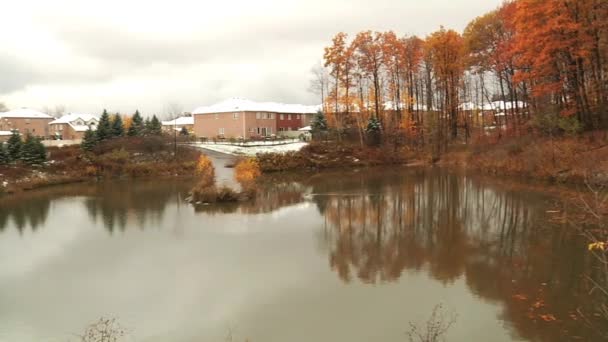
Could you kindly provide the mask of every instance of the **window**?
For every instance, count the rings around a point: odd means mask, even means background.
[[[233,113],[233,119],[238,119],[239,117],[239,113]]]
[[[219,119],[219,115],[217,112],[215,115],[215,119]]]
[[[223,128],[219,128],[219,135],[222,135],[222,137],[225,133],[225,129]]]
[[[25,119],[25,123],[28,124],[30,124],[30,119]]]
[[[284,120],[284,114],[280,114],[280,120]]]
[[[292,115],[290,114],[288,114],[288,120],[292,120]]]
[[[298,119],[301,119],[301,114],[298,114]]]
[[[261,114],[263,113],[257,112],[256,113],[256,119],[261,119]]]

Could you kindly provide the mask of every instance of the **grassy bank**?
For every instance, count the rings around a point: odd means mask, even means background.
[[[476,141],[470,145],[458,147],[454,147],[439,159],[438,164],[446,167],[472,170],[494,175],[522,177],[553,182],[579,184],[587,182],[598,184],[608,184],[608,132],[592,132],[574,137],[563,136],[558,138],[533,136],[516,137],[494,141],[489,139]]]
[[[426,166],[437,165],[449,168],[475,171],[491,175],[521,177],[553,182],[579,184],[589,181],[598,184],[608,184],[608,132],[602,131],[576,136],[553,137],[530,135],[519,137],[497,139],[490,137],[476,140],[467,144],[453,145],[438,158],[433,158],[430,152],[424,149],[417,149],[405,147],[396,147],[389,144],[376,147],[361,146],[353,143],[321,142],[314,142],[299,151],[282,154],[268,153],[257,155],[257,161],[263,173],[297,170],[313,170],[389,165],[419,165]]]
[[[85,152],[78,146],[52,147],[48,149],[48,161],[42,165],[34,166],[17,163],[0,167],[0,193],[11,193],[53,185],[126,177],[135,178],[143,178],[191,176],[194,172],[200,152],[191,148],[178,146],[176,155],[170,139],[154,136],[152,137],[126,137],[109,140],[101,143],[89,152]]]
[[[256,158],[262,172],[266,173],[271,172],[295,170],[314,170],[338,168],[344,168],[368,166],[404,164],[413,160],[416,155],[412,150],[405,148],[396,148],[392,146],[368,147],[363,147],[353,144],[330,142],[314,142],[295,152],[289,152],[284,154],[272,153],[266,153],[258,154]]]

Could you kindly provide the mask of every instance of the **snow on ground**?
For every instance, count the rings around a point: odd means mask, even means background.
[[[254,156],[258,153],[284,153],[294,151],[298,151],[308,144],[300,141],[296,143],[293,143],[276,145],[254,146],[243,146],[224,144],[209,144],[203,143],[195,145],[201,148],[217,152],[234,155],[241,155]]]

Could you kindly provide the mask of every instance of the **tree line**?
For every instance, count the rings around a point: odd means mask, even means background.
[[[158,136],[162,135],[162,124],[156,115],[149,117],[144,120],[138,110],[132,117],[122,117],[118,114],[110,116],[106,110],[104,110],[95,131],[91,127],[85,132],[81,146],[84,151],[92,151],[97,144],[106,140],[126,136],[130,137],[145,136]]]
[[[47,153],[46,148],[42,143],[40,139],[28,133],[23,141],[21,134],[17,131],[13,131],[6,144],[0,143],[0,165],[5,165],[19,161],[31,165],[39,165],[45,162],[47,158]]]
[[[324,50],[323,65],[315,68],[311,88],[320,95],[329,126],[338,131],[349,130],[357,132],[362,143],[371,121],[379,123],[384,139],[403,139],[418,144],[433,142],[440,147],[458,139],[467,140],[475,129],[481,132],[496,128],[502,134],[520,134],[530,127],[550,132],[590,130],[608,127],[608,2],[603,0],[515,0],[506,2],[498,8],[473,20],[462,33],[442,27],[424,38],[416,36],[398,36],[393,32],[358,32],[352,40],[345,33],[339,32]]]

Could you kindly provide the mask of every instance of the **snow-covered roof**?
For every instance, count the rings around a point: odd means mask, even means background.
[[[95,121],[99,122],[99,118],[96,116],[91,114],[73,113],[69,113],[49,123],[50,124],[67,124],[71,123],[80,119],[85,122]]]
[[[10,131],[0,131],[0,136],[8,136],[12,135],[12,132]]]
[[[53,117],[49,115],[33,109],[25,108],[16,109],[6,112],[0,113],[0,118],[30,118],[53,119]]]
[[[300,131],[312,131],[312,127],[310,126],[307,126],[303,127],[297,130]]]
[[[197,108],[192,112],[193,115],[202,114],[208,114],[232,112],[252,111],[259,112],[285,113],[292,114],[314,114],[322,107],[319,105],[315,105],[287,104],[271,102],[257,102],[249,100],[237,98],[233,98],[210,106],[205,106]]]
[[[519,108],[526,108],[528,104],[523,101],[495,101],[490,103],[483,103],[483,105],[476,104],[472,102],[464,102],[459,105],[459,109],[464,110],[480,110],[489,111],[508,110],[516,107]]]
[[[190,116],[188,117],[179,117],[173,120],[167,121],[163,121],[162,124],[164,126],[175,126],[190,125],[194,125],[194,118]]]

